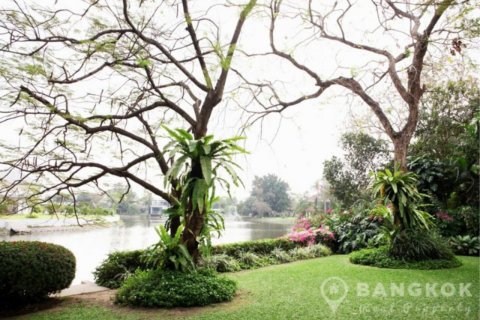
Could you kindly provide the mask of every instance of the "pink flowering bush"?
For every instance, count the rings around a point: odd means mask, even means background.
[[[301,243],[308,246],[313,245],[318,242],[324,243],[329,241],[334,240],[334,234],[328,226],[324,226],[322,225],[318,228],[313,228],[308,219],[303,218],[298,220],[297,224],[292,228],[292,232],[287,235],[290,240],[294,242]]]
[[[442,221],[447,222],[453,222],[454,220],[454,218],[446,212],[437,212],[435,215],[436,217]]]

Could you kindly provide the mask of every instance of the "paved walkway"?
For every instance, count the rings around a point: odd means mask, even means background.
[[[99,286],[92,282],[86,281],[82,281],[81,284],[75,285],[63,290],[59,293],[54,296],[63,297],[72,296],[84,294],[88,293],[92,293],[106,291],[111,290],[108,288]]]

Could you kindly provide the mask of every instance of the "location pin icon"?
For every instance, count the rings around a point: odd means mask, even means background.
[[[322,296],[329,306],[333,313],[335,313],[339,306],[345,299],[347,295],[348,291],[348,286],[344,280],[339,277],[329,277],[322,282],[321,287],[321,294]]]

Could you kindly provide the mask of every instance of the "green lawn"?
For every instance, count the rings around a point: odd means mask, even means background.
[[[479,257],[459,257],[464,264],[461,268],[434,271],[381,269],[350,264],[347,256],[336,255],[328,257],[298,262],[231,274],[228,276],[239,281],[240,294],[233,302],[209,307],[190,310],[134,310],[126,308],[88,305],[84,303],[70,304],[66,302],[56,310],[44,311],[22,317],[22,319],[176,319],[312,319],[428,319],[479,319]],[[348,293],[334,314],[322,296],[322,282],[330,277],[339,277],[348,286]],[[434,294],[441,295],[440,287],[444,285],[444,293],[451,294],[452,284],[457,290],[451,297],[437,296],[427,296],[425,289],[427,283],[438,284],[430,295]],[[392,297],[390,291],[390,283],[404,284],[406,297]],[[460,283],[470,284],[467,288],[472,295],[461,297],[458,292]],[[327,285],[324,289],[333,298],[340,296],[344,292],[340,284],[337,291],[328,290]],[[368,286],[369,296],[359,297],[357,289],[360,283],[363,289]],[[413,295],[407,295],[409,285]],[[417,297],[417,289],[421,287],[421,292]],[[382,297],[386,290],[389,297]],[[375,289],[378,296],[372,296]]]

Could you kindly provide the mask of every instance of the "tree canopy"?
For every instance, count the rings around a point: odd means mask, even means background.
[[[269,174],[261,177],[257,176],[254,178],[250,196],[241,206],[239,211],[243,214],[250,214],[262,216],[268,216],[274,212],[279,213],[286,211],[289,207],[291,201],[288,192],[289,187],[287,183],[274,174]]]

